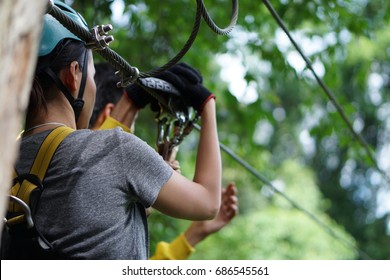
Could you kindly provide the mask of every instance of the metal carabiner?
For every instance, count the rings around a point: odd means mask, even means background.
[[[33,222],[31,210],[29,206],[21,199],[17,197],[12,195],[8,195],[10,199],[14,201],[20,205],[24,212],[25,218],[27,225],[27,229],[33,228],[34,226],[34,222]],[[8,221],[5,217],[4,220],[7,224]]]

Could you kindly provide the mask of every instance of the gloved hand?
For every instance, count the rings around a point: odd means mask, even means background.
[[[200,73],[196,70],[187,64],[183,63],[178,63],[167,70],[156,76],[170,83],[179,90],[183,98],[188,104],[201,113],[205,105],[211,98],[215,98],[215,95],[211,93],[208,89],[204,87],[202,83],[203,79]]]
[[[148,104],[154,100],[154,98],[140,86],[138,84],[134,83],[127,87],[125,90],[129,99],[140,109],[142,109]]]
[[[126,90],[127,95],[138,108],[144,108],[147,104],[151,103],[152,110],[159,111],[158,98],[165,99],[169,97],[173,94],[178,96],[180,95],[176,88],[175,90],[171,84],[163,80],[156,77],[149,77],[147,78],[141,78],[138,82],[127,87]],[[157,94],[157,98],[154,94]]]

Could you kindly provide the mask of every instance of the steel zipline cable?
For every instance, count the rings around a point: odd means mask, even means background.
[[[238,16],[238,0],[232,0],[232,13],[231,20],[228,26],[224,28],[219,28],[210,17],[204,4],[203,0],[197,0],[197,9],[192,31],[187,41],[180,52],[166,64],[156,70],[148,72],[139,72],[137,68],[132,66],[118,54],[108,47],[94,50],[98,53],[117,70],[120,71],[129,77],[134,79],[131,81],[134,82],[139,78],[144,78],[153,76],[167,69],[177,63],[188,51],[192,45],[196,37],[200,27],[202,17],[211,29],[219,35],[227,35],[233,29],[236,24]],[[279,190],[266,178],[260,174],[250,165],[221,143],[220,148],[224,151],[253,175],[260,181],[288,201],[292,206],[306,215],[321,227],[334,238],[338,240],[347,247],[357,252],[362,257],[366,259],[371,259],[366,253],[359,249],[351,243],[340,236],[315,216],[290,198],[284,193]],[[93,34],[79,25],[54,5],[50,5],[48,12],[74,34],[86,42],[94,41]],[[309,60],[300,52],[303,57],[316,78],[318,77],[312,68]],[[339,106],[333,97],[332,99],[337,109]],[[194,126],[198,131],[201,128],[195,123]],[[353,129],[348,120],[346,119],[354,134],[356,134]]]
[[[135,82],[139,78],[144,78],[153,76],[169,68],[178,62],[188,52],[196,38],[200,27],[202,16],[205,21],[212,30],[219,35],[226,35],[233,29],[236,24],[238,16],[238,0],[232,0],[232,14],[230,22],[227,27],[222,29],[216,25],[209,15],[209,14],[204,4],[203,0],[196,0],[197,4],[197,9],[192,31],[187,41],[178,54],[163,66],[155,70],[148,72],[139,72],[137,68],[132,66],[118,54],[108,47],[94,50],[98,53],[117,70],[121,72],[125,76],[129,77],[129,82]],[[95,39],[92,32],[85,29],[61,11],[61,9],[52,4],[49,8],[47,12],[57,19],[65,27],[77,36],[86,42],[93,42]]]
[[[268,0],[263,0],[263,2],[277,23],[280,27],[285,33],[288,37],[290,41],[298,52],[305,62],[307,67],[313,75],[321,88],[322,88],[326,95],[335,107],[340,116],[347,126],[349,130],[358,142],[364,149],[368,157],[374,166],[375,169],[390,183],[390,178],[388,174],[383,170],[379,166],[374,156],[370,146],[361,134],[355,131],[351,122],[348,118],[341,105],[337,101],[334,94],[332,92],[318,75],[314,69],[310,60],[304,53],[297,43],[292,37],[288,29],[281,18],[276,11],[272,5]]]
[[[197,0],[198,4],[198,7],[202,8],[201,9],[202,15],[206,23],[207,23],[211,30],[212,30],[219,35],[226,35],[230,33],[236,24],[238,16],[238,0],[232,0],[232,13],[231,20],[228,26],[222,29],[217,26],[209,15],[209,14],[204,4],[203,0]]]
[[[221,150],[222,150],[232,158],[238,163],[245,169],[259,180],[263,184],[271,189],[276,193],[285,199],[291,206],[304,214],[323,229],[327,233],[332,237],[337,240],[341,243],[346,247],[356,252],[361,258],[366,259],[372,259],[368,254],[349,241],[342,237],[318,218],[318,217],[301,206],[286,194],[274,186],[271,181],[264,176],[259,173],[256,169],[247,162],[241,158],[237,155],[225,145],[219,142],[219,146]],[[194,124],[194,128],[200,132],[200,127],[198,124]]]

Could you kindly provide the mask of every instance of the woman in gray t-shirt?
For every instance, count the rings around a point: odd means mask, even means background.
[[[92,112],[95,100],[94,64],[91,50],[87,50],[85,42],[71,33],[47,13],[44,17],[44,25],[35,77],[26,118],[25,131],[22,137],[20,154],[16,167],[19,173],[28,172],[32,162],[44,138],[50,131],[59,126],[68,126],[76,131],[65,138],[56,151],[43,182],[45,188],[39,201],[35,217],[36,225],[53,247],[56,257],[66,259],[146,259],[148,255],[147,223],[145,216],[145,208],[150,206],[172,217],[194,220],[212,219],[219,209],[221,193],[221,164],[217,131],[215,101],[212,94],[202,86],[201,78],[181,67],[180,71],[167,72],[161,76],[180,90],[188,103],[201,113],[202,127],[199,140],[197,161],[193,180],[188,179],[171,169],[154,150],[138,138],[119,129],[94,132],[86,129]],[[59,1],[54,1],[55,5],[82,26],[88,29],[80,15],[67,5]],[[22,258],[34,258],[34,256],[25,256],[21,253]]]

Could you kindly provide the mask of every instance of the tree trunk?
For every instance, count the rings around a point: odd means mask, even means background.
[[[2,38],[0,42],[0,130],[1,134],[0,141],[0,217],[4,217],[6,201],[6,195],[10,186],[11,174],[18,150],[18,144],[15,140],[23,126],[25,111],[27,106],[36,62],[41,29],[42,29],[42,20],[48,0],[0,0],[0,26],[2,26]]]

